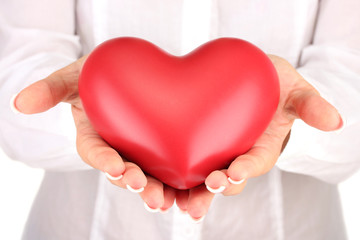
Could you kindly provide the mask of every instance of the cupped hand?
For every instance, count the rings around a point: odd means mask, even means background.
[[[89,165],[106,173],[112,183],[121,187],[126,187],[132,191],[139,192],[146,205],[145,206],[149,211],[167,210],[172,206],[175,198],[178,206],[181,210],[186,211],[194,220],[200,220],[207,212],[215,193],[221,192],[225,195],[232,195],[239,194],[246,185],[246,179],[262,175],[267,172],[274,166],[289,135],[292,124],[296,118],[300,118],[309,125],[318,129],[326,131],[336,130],[342,126],[342,120],[336,109],[320,96],[318,92],[300,76],[294,68],[285,60],[276,56],[269,56],[278,72],[280,84],[280,101],[273,119],[266,130],[249,151],[234,160],[228,169],[214,171],[206,179],[205,184],[186,191],[176,190],[165,185],[156,179],[144,174],[138,166],[133,163],[127,162],[96,133],[86,116],[81,103],[78,92],[78,79],[81,68],[87,56],[85,56],[72,64],[55,72],[48,77],[31,85],[20,92],[14,101],[15,108],[22,113],[31,114],[46,111],[61,102],[70,103],[77,131],[77,147],[79,155]]]
[[[86,115],[81,102],[78,91],[78,80],[81,69],[87,57],[85,56],[75,62],[53,73],[44,79],[34,83],[21,91],[14,100],[13,107],[20,112],[26,114],[32,114],[46,111],[62,102],[71,104],[72,113],[77,131],[77,136],[76,143],[78,152],[83,161],[89,165],[105,173],[109,180],[114,184],[123,188],[127,187],[130,191],[139,192],[146,204],[151,209],[169,209],[175,200],[175,190],[167,187],[157,180],[144,174],[140,168],[135,164],[130,162],[124,161],[120,155],[99,136],[92,126]]]
[[[285,147],[290,135],[291,128],[295,119],[301,119],[310,126],[325,131],[332,131],[341,128],[343,124],[342,119],[337,110],[330,104],[307,82],[303,78],[287,61],[277,56],[269,55],[278,73],[280,84],[280,100],[274,117],[265,131],[259,138],[251,149],[247,153],[236,158],[227,169],[219,170],[213,172],[205,179],[205,184],[194,189],[191,189],[186,197],[180,196],[180,203],[176,200],[180,208],[187,211],[192,217],[198,219],[206,214],[213,198],[214,194],[220,192],[224,195],[234,195],[238,194],[244,189],[247,179],[265,174],[273,168],[283,148]]]

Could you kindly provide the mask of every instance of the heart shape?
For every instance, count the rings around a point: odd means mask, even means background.
[[[125,158],[139,165],[141,169],[168,185],[178,189],[188,189],[203,183],[208,174],[215,170],[225,168],[238,156],[248,151],[267,127],[275,112],[279,101],[279,83],[276,71],[268,57],[258,48],[243,40],[232,38],[222,38],[208,42],[187,55],[179,57],[170,55],[151,43],[138,38],[124,37],[109,40],[99,45],[88,57],[82,69],[79,81],[79,92],[86,114],[98,134]]]

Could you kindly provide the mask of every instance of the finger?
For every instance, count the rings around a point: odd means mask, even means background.
[[[70,101],[74,99],[78,96],[78,79],[80,72],[81,67],[86,57],[86,55],[77,61],[55,72],[44,79],[36,82],[27,87],[20,92],[15,98],[13,104],[16,109],[21,112],[27,114],[31,114],[36,113],[43,112],[53,107],[62,101]]]
[[[124,175],[121,175],[118,177],[111,176],[110,174],[106,173],[105,174],[109,181],[113,184],[117,186],[122,188],[126,188],[131,191],[137,193],[142,193],[147,185],[146,183],[145,186],[145,187],[138,188],[134,187],[135,188],[130,187],[126,184],[128,184],[129,170],[126,178],[124,178]],[[134,167],[131,165],[136,165],[132,163],[126,162],[124,164],[125,166],[128,170],[132,168]],[[144,175],[145,176],[139,167],[135,170],[139,173],[141,179]],[[146,178],[145,182],[147,183],[149,176],[146,176]],[[130,175],[134,173],[131,173],[132,169],[130,172]],[[124,179],[126,179],[128,180],[126,180],[124,181]]]
[[[125,169],[126,169],[124,174],[123,181],[126,185],[126,186],[130,191],[135,193],[139,193],[144,191],[147,184],[147,179],[145,175],[141,169],[135,163],[129,162],[125,162]]]
[[[229,182],[227,174],[227,170],[224,169],[224,170],[212,172],[206,179],[205,182],[206,188],[212,193],[221,193],[225,196],[236,195],[242,192],[242,191],[246,185],[246,179],[241,180],[237,182],[233,182],[233,183]]]
[[[174,188],[168,187],[170,186],[165,185],[164,188],[164,203],[162,207],[160,208],[160,212],[164,213],[168,211],[173,205],[175,200],[176,193]]]
[[[153,212],[159,212],[160,208],[164,205],[164,190],[163,183],[156,179],[150,176],[147,176],[147,183],[145,187],[143,192],[139,193],[144,202],[145,207],[148,211]]]
[[[76,143],[78,152],[83,161],[89,165],[99,170],[107,173],[115,179],[121,177],[125,170],[125,166],[123,161],[119,154],[104,141],[93,128],[83,112],[75,107],[72,107],[76,127],[77,131],[77,136]]]
[[[238,184],[231,184],[221,193],[225,196],[229,196],[236,195],[242,192],[246,185],[247,181],[247,180],[244,179],[244,181],[242,181]]]
[[[105,173],[105,174],[107,178],[112,184],[121,188],[125,188],[124,189],[126,188],[126,184],[123,181],[123,175],[122,175],[118,177],[114,177],[109,174]]]
[[[230,177],[229,181],[236,183],[240,183],[246,179],[262,175],[271,170],[275,164],[277,160],[281,150],[284,138],[276,135],[272,133],[265,132],[257,141],[253,147],[245,154],[238,157],[231,163],[227,171],[227,175]]]
[[[177,190],[176,193],[176,203],[179,208],[182,212],[187,212],[187,208],[189,196],[189,190]]]
[[[342,127],[343,123],[342,119],[335,107],[334,107],[323,98],[314,90],[307,90],[303,91],[300,91],[293,93],[288,104],[288,108],[293,108],[296,116],[300,118],[306,123],[311,126],[324,131],[329,131],[336,130]]]
[[[214,196],[214,194],[210,192],[206,189],[205,185],[201,185],[190,190],[189,193],[189,197],[187,209],[189,215],[196,221],[201,221],[202,219],[206,214],[207,213],[211,203]]]
[[[230,184],[227,178],[229,177],[226,174],[226,170],[215,170],[217,171],[213,171],[205,180],[205,184],[207,189],[212,193],[220,193],[224,191]]]

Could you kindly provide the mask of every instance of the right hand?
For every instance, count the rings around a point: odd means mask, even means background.
[[[55,106],[62,101],[71,104],[72,112],[77,131],[77,138],[76,140],[77,150],[81,158],[89,165],[103,172],[107,173],[109,180],[114,184],[120,187],[139,192],[145,203],[152,208],[156,209],[159,208],[166,210],[172,206],[175,198],[175,190],[164,185],[159,181],[149,176],[145,175],[139,167],[133,163],[124,161],[117,151],[107,144],[98,134],[92,126],[86,115],[81,102],[78,91],[78,80],[81,69],[87,57],[86,55],[73,63],[53,73],[44,79],[34,83],[22,90],[16,97],[13,104],[18,111],[25,114],[33,114],[46,111]]]

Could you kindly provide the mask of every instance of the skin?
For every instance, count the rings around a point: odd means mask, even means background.
[[[113,184],[123,188],[128,185],[135,189],[145,188],[140,195],[146,204],[153,209],[168,210],[173,204],[175,199],[178,206],[181,210],[185,211],[195,220],[205,216],[215,195],[207,190],[205,184],[214,189],[225,186],[225,190],[221,193],[226,196],[240,194],[246,185],[247,179],[265,174],[273,168],[290,135],[290,130],[295,119],[301,119],[310,126],[325,131],[333,131],[342,127],[343,121],[337,110],[324,99],[320,95],[285,59],[272,55],[268,55],[278,72],[280,83],[280,101],[273,119],[266,130],[260,137],[255,144],[247,153],[236,158],[227,169],[218,170],[211,173],[206,179],[204,184],[189,190],[177,190],[165,185],[153,177],[145,175],[139,167],[133,163],[124,161],[119,154],[106,143],[95,131],[87,118],[82,106],[78,92],[78,78],[83,64],[87,56],[81,58],[75,62],[55,72],[46,78],[35,83],[22,90],[14,101],[15,107],[24,114],[33,114],[46,111],[61,102],[71,103],[72,112],[77,131],[77,150],[83,161],[91,166],[115,177],[123,175],[119,180],[108,180]],[[240,184],[233,184],[229,182],[228,177],[236,181],[245,180]]]

